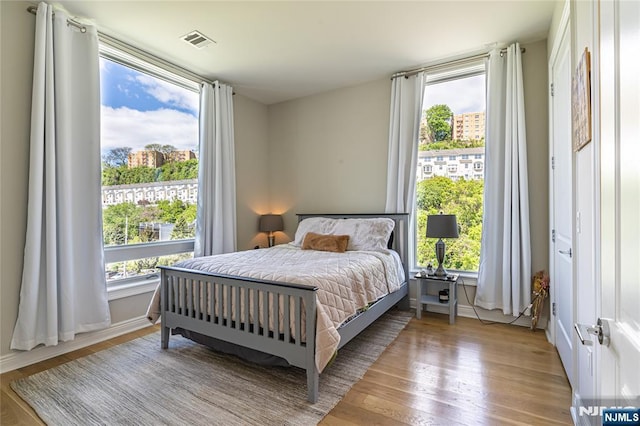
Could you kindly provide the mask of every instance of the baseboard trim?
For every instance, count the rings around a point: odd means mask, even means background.
[[[14,351],[0,357],[0,373],[4,373],[10,371],[30,365],[101,342],[150,326],[149,322],[145,316],[139,317],[117,323],[106,329],[88,333],[78,334],[73,341],[60,343],[59,345],[46,347],[42,346],[36,348],[30,351]]]
[[[514,320],[514,317],[506,316],[499,311],[490,311],[482,309],[479,312],[480,318],[484,321],[504,323],[509,323]],[[478,318],[472,306],[458,304],[458,316],[477,319]],[[448,306],[428,305],[426,311],[443,314],[449,314]],[[523,316],[511,324],[531,328],[531,316]],[[415,299],[411,299],[411,307],[415,309],[417,305]],[[538,329],[545,329],[539,326]]]

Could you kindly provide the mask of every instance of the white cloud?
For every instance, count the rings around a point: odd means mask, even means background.
[[[101,121],[101,135],[102,151],[117,147],[131,147],[134,151],[143,149],[145,145],[152,143],[169,144],[179,149],[197,149],[198,141],[198,119],[192,115],[175,110],[165,109],[144,112],[123,107],[117,108],[102,106]]]
[[[171,83],[146,75],[138,75],[135,79],[140,84],[142,89],[161,102],[173,106],[189,110],[197,114],[199,110],[199,95],[195,93]]]
[[[480,75],[469,78],[465,78],[427,86],[424,97],[424,109],[437,104],[445,104],[449,106],[454,114],[469,112],[474,112],[485,111],[485,75]]]

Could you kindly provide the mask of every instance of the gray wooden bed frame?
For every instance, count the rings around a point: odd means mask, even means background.
[[[205,272],[173,267],[161,267],[161,348],[168,349],[170,329],[181,328],[227,342],[283,358],[290,364],[306,370],[307,379],[308,401],[313,403],[317,402],[319,375],[315,362],[316,310],[316,287]],[[391,214],[298,214],[298,222],[311,217],[348,218],[362,218],[385,217],[395,221],[393,247],[400,255],[404,268],[405,281],[398,290],[380,299],[360,314],[337,329],[341,337],[338,349],[347,343],[397,303],[400,309],[409,310],[408,281],[408,213]],[[249,314],[249,309],[236,309],[232,318],[226,318],[223,312],[231,312],[231,305],[240,306],[241,302],[249,308],[249,296],[258,301],[258,294],[262,294],[262,324],[269,324],[268,319],[271,312],[279,312],[279,299],[290,301],[282,304],[284,327],[274,332],[260,325],[258,302],[253,304],[253,319]],[[301,340],[302,329],[301,312],[304,308],[306,316],[306,343]],[[208,294],[206,285],[216,282],[216,294]],[[223,303],[222,293],[225,289],[228,296]],[[294,323],[292,327],[287,326],[293,318]],[[208,308],[203,312],[202,305]],[[290,303],[294,306],[292,313]]]

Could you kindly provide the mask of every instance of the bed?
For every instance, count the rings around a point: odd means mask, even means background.
[[[408,213],[392,214],[298,214],[298,229],[293,243],[275,247],[186,260],[171,267],[161,267],[161,282],[158,290],[162,349],[168,349],[170,334],[177,330],[183,335],[201,343],[207,342],[204,338],[285,360],[290,365],[305,369],[307,378],[307,400],[312,403],[317,402],[319,375],[338,350],[393,306],[398,305],[400,309],[409,310],[408,289],[407,245]],[[319,235],[352,233],[347,251],[340,253],[301,249],[306,244],[315,232]],[[377,229],[372,231],[371,224],[390,227],[382,242]]]

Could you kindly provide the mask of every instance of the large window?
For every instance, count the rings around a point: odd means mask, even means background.
[[[428,264],[437,265],[434,248],[436,240],[425,237],[427,215],[440,213],[456,214],[460,233],[460,238],[447,240],[445,268],[463,271],[477,271],[479,266],[482,219],[484,178],[482,173],[484,161],[485,93],[484,63],[476,63],[465,67],[429,75],[424,92],[424,109],[421,123],[418,160],[421,165],[432,159],[447,167],[434,168],[432,175],[421,173],[417,176],[416,201],[416,263],[420,268]],[[474,173],[470,172],[469,164],[473,164]]]
[[[103,229],[105,251],[107,282],[111,284],[155,276],[158,265],[169,265],[180,259],[192,256],[196,214],[198,161],[198,129],[199,95],[197,85],[125,53],[103,46],[100,62],[101,84],[101,130]]]

